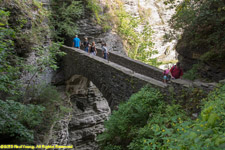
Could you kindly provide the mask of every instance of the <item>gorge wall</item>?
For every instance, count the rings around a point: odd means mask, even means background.
[[[143,16],[145,17],[151,27],[153,31],[152,40],[154,44],[155,42],[153,49],[158,50],[159,53],[153,56],[154,58],[157,57],[159,61],[169,61],[177,59],[176,51],[175,50],[175,46],[177,42],[176,40],[168,41],[170,42],[165,42],[164,37],[165,33],[172,29],[170,28],[169,24],[169,21],[172,16],[175,12],[175,10],[173,9],[168,9],[167,7],[162,0],[140,0],[136,1],[132,0],[122,0],[120,1],[124,2],[124,6],[125,10],[134,16],[138,17]],[[140,25],[140,29],[142,25]]]
[[[127,55],[127,51],[124,45],[126,45],[127,41],[120,37],[120,33],[117,29],[117,25],[115,24],[114,15],[116,14],[109,9],[117,9],[114,7],[119,7],[117,3],[121,3],[127,13],[134,17],[140,18],[144,16],[146,21],[149,22],[151,27],[153,31],[152,40],[154,44],[153,49],[158,51],[159,53],[153,56],[154,58],[157,57],[161,61],[172,61],[177,59],[175,48],[176,40],[174,40],[167,42],[164,41],[164,35],[170,28],[168,22],[175,11],[167,9],[165,4],[161,1],[155,0],[141,0],[137,1],[133,0],[121,0],[117,1],[107,0],[101,0],[95,2],[99,5],[101,9],[99,16],[102,16],[108,13],[112,16],[107,21],[112,29],[105,30],[103,26],[97,23],[97,19],[94,17],[94,13],[87,8],[85,0],[83,3],[85,11],[83,17],[77,21],[79,32],[78,34],[82,41],[84,40],[84,37],[88,37],[90,42],[95,41],[98,49],[101,47],[101,43],[102,41],[106,42],[108,47],[109,51],[115,51]],[[72,46],[72,39],[67,39],[66,44],[68,46]],[[143,24],[139,24],[136,31],[143,30]]]
[[[83,150],[97,150],[98,146],[96,140],[97,135],[103,132],[104,131],[104,127],[103,122],[107,119],[111,112],[107,102],[95,85],[91,82],[87,80],[86,79],[88,87],[87,85],[83,90],[83,92],[75,95],[71,95],[71,102],[73,107],[72,116],[71,120],[69,124],[69,140],[68,144],[73,144],[76,149]],[[85,78],[80,78],[81,80]]]
[[[59,121],[57,121],[53,128],[50,136],[50,140],[49,145],[73,145],[74,149],[79,150],[98,150],[98,147],[96,139],[97,135],[104,131],[104,127],[103,122],[108,119],[108,117],[111,113],[111,111],[107,101],[98,89],[91,81],[84,77],[80,75],[74,75],[66,81],[64,85],[58,86],[58,90],[61,91],[62,96],[67,103],[71,106],[71,112],[67,114],[64,118]]]
[[[225,76],[225,64],[224,57],[225,59],[224,51],[225,47],[221,44],[221,48],[213,48],[211,47],[216,47],[215,45],[213,46],[206,40],[215,29],[214,30],[213,27],[208,30],[209,31],[201,30],[200,29],[195,32],[202,39],[201,42],[196,45],[195,43],[198,39],[189,31],[185,31],[182,37],[178,42],[176,49],[179,54],[178,57],[180,63],[181,61],[182,68],[186,71],[192,69],[193,65],[196,65],[196,70],[198,73],[199,78],[207,79],[210,81],[214,81],[218,82],[219,80],[223,80]],[[206,36],[204,32],[208,32],[209,34],[207,35]],[[223,34],[222,31],[221,34]]]

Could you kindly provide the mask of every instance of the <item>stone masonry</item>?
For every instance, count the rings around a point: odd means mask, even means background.
[[[142,87],[148,84],[153,87],[158,88],[165,94],[170,94],[171,91],[174,91],[178,93],[185,88],[194,87],[202,88],[205,91],[210,91],[214,86],[214,84],[207,84],[199,82],[192,82],[184,80],[172,80],[170,84],[166,84],[162,82],[163,70],[147,65],[136,60],[133,60],[128,57],[118,54],[114,53],[110,53],[110,62],[104,59],[97,56],[90,55],[82,50],[65,46],[62,46],[61,49],[68,54],[63,58],[63,76],[64,80],[67,80],[74,75],[81,75],[87,78],[95,84],[96,86],[107,100],[111,109],[116,109],[119,103],[123,101],[128,100],[130,96],[134,93],[138,92]]]

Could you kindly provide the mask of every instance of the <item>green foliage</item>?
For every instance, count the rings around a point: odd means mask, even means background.
[[[43,46],[32,46],[35,45],[44,45],[39,43],[44,43],[43,38],[45,36],[41,34],[46,34],[45,27],[40,23],[44,17],[42,13],[46,12],[42,8],[40,3],[35,0],[31,2],[26,2],[21,3],[18,1],[11,1],[3,2],[0,4],[6,7],[4,8],[10,10],[15,8],[19,9],[17,15],[16,21],[14,21],[15,16],[11,16],[9,11],[1,10],[0,13],[1,18],[0,21],[0,58],[1,62],[0,67],[0,75],[1,73],[0,79],[1,83],[0,84],[0,91],[5,93],[11,96],[21,94],[18,89],[20,85],[18,78],[21,76],[22,70],[33,75],[28,83],[27,90],[31,81],[36,75],[41,73],[45,71],[47,67],[52,67],[50,68],[57,69],[56,62],[57,56],[62,56],[65,54],[59,50],[61,43],[52,43],[49,47]],[[36,65],[30,64],[25,64],[22,57],[17,56],[22,54],[22,53],[17,51],[20,49],[27,51],[23,53],[24,54],[31,50],[36,51],[37,61]],[[26,13],[31,14],[29,11],[31,11],[29,7],[27,7],[26,3],[30,4],[32,6],[37,6],[38,12],[36,19],[31,19],[31,29],[27,32],[22,32],[25,28],[28,22]],[[9,21],[14,23],[11,25],[8,23]],[[12,14],[16,13],[12,11]]]
[[[36,52],[37,57],[37,61],[36,65],[32,65],[28,64],[27,65],[23,65],[24,70],[25,70],[33,75],[31,77],[28,81],[24,95],[24,101],[27,101],[27,96],[28,98],[30,94],[29,91],[31,87],[30,88],[30,83],[35,79],[33,78],[38,77],[38,75],[42,75],[42,73],[46,71],[50,68],[51,68],[54,70],[56,70],[58,68],[56,60],[57,60],[57,56],[64,56],[65,54],[64,52],[60,51],[60,46],[63,44],[59,43],[53,43],[47,47],[41,47],[43,46],[33,48]]]
[[[198,75],[198,70],[200,66],[201,68],[201,65],[197,64],[196,64],[191,67],[193,68],[188,71],[184,73],[183,78],[186,79],[192,80],[192,81],[201,77]]]
[[[51,127],[55,122],[59,120],[71,111],[71,109],[65,103],[61,98],[60,94],[57,91],[55,87],[47,85],[37,85],[34,89],[34,91],[28,91],[34,95],[31,95],[32,99],[28,105],[21,104],[20,102],[10,101],[4,101],[0,100],[0,128],[1,128],[0,132],[1,136],[5,135],[6,139],[10,137],[14,139],[18,142],[33,142],[34,138],[40,137],[38,138],[44,143],[43,135],[49,132]]]
[[[0,82],[0,91],[5,93],[7,95],[16,95],[20,94],[19,90],[20,86],[18,78],[21,76],[22,70],[34,74],[32,78],[36,76],[37,72],[42,73],[48,66],[56,70],[56,56],[62,56],[64,52],[60,52],[59,49],[60,44],[54,43],[48,47],[40,46],[41,47],[30,48],[34,45],[43,45],[43,38],[46,33],[46,27],[41,24],[45,16],[45,12],[38,1],[35,0],[31,1],[26,1],[22,2],[16,1],[5,1],[0,3],[2,7],[1,6],[0,15],[1,16],[0,23],[0,58],[1,62],[0,67]],[[23,58],[18,56],[23,56],[31,50],[36,50],[36,54],[39,56],[36,65],[25,65]],[[30,16],[31,19],[29,20],[27,14],[31,16],[33,10],[29,7],[35,7],[37,11],[36,17]],[[26,27],[29,21],[30,29]],[[14,10],[15,8],[18,12],[15,14]],[[13,15],[17,15],[16,19]],[[10,10],[9,12],[4,10]],[[23,32],[26,30],[28,32]],[[10,12],[12,13],[10,16]]]
[[[7,100],[13,98],[16,100],[34,104],[34,105],[27,104],[27,105],[12,101],[0,101],[1,104],[0,109],[0,132],[2,139],[8,142],[32,142],[37,135],[42,134],[39,139],[40,140],[44,141],[43,135],[49,132],[50,126],[64,115],[70,111],[61,99],[59,94],[54,87],[45,86],[33,88],[33,84],[30,88],[30,82],[40,74],[42,74],[49,66],[53,69],[57,68],[56,62],[57,56],[62,56],[65,54],[59,50],[61,43],[53,43],[47,47],[42,43],[47,42],[45,38],[49,32],[45,25],[41,24],[46,16],[45,12],[42,8],[42,4],[35,0],[29,1],[9,0],[7,1],[0,1],[0,93],[1,99]],[[25,95],[17,96],[23,91],[21,87],[25,87],[18,81],[22,74],[22,73],[26,73],[32,76],[28,81]],[[28,64],[23,60],[27,53],[31,52],[32,51],[37,55],[35,64]],[[33,11],[37,12],[34,15]],[[44,121],[47,124],[43,124]]]
[[[9,27],[15,31],[15,34],[14,41],[16,49],[13,50],[19,55],[22,56],[27,56],[27,52],[28,54],[31,50],[32,45],[42,45],[45,39],[46,35],[48,35],[48,27],[44,22],[45,17],[47,16],[47,12],[46,11],[41,5],[39,1],[35,0],[30,1],[12,0],[7,0],[9,1],[4,1],[0,3],[0,6],[5,9],[5,10],[10,12],[11,15],[8,19],[9,23]]]
[[[18,93],[15,88],[16,88],[17,82],[16,80],[20,74],[19,69],[21,68],[20,65],[20,58],[16,56],[16,55],[13,49],[14,44],[13,39],[15,36],[15,32],[13,29],[9,28],[7,28],[8,24],[8,20],[10,13],[6,11],[2,10],[0,10],[0,55],[0,91],[11,94],[15,94]]]
[[[66,40],[62,37],[69,37],[71,38],[75,36],[79,32],[78,29],[76,22],[76,20],[77,20],[83,15],[84,9],[81,3],[81,1],[77,1],[69,0],[65,1],[51,0],[51,7],[52,11],[49,17],[50,19],[51,26],[52,30],[52,34],[53,38],[57,41],[61,41]]]
[[[35,128],[41,124],[43,119],[43,115],[42,114],[45,109],[44,108],[44,107],[32,105],[25,105],[18,102],[12,101],[4,101],[0,100],[0,134],[6,136],[7,135],[13,138],[15,138],[17,142],[30,142],[34,139],[33,130],[31,129]]]
[[[131,141],[136,135],[139,128],[144,126],[147,122],[150,113],[154,113],[162,102],[163,98],[159,91],[150,87],[145,87],[139,92],[135,94],[130,98],[128,102],[120,105],[118,111],[114,111],[111,116],[109,120],[105,124],[106,131],[101,135],[100,134],[99,138],[100,143],[103,147],[110,144],[112,145],[112,147],[121,145],[123,147]],[[109,148],[105,148],[103,149],[107,149]]]
[[[55,122],[61,119],[66,114],[71,111],[69,108],[62,99],[59,92],[57,91],[56,87],[44,84],[40,84],[42,85],[35,85],[37,86],[30,88],[34,90],[33,91],[29,91],[30,95],[31,98],[32,96],[32,100],[30,103],[44,107],[45,107],[45,111],[43,113],[43,119],[45,123],[38,128],[39,132],[44,133],[49,131],[51,125]]]
[[[53,42],[52,44],[47,47],[41,47],[43,46],[37,47],[32,48],[36,51],[37,56],[39,56],[39,59],[37,61],[37,65],[35,69],[36,70],[41,70],[42,73],[47,67],[49,67],[55,70],[58,68],[56,64],[57,62],[56,63],[57,56],[64,56],[65,54],[65,52],[62,52],[60,49],[60,48],[62,44],[63,43],[55,43]]]
[[[142,89],[139,93],[135,94],[128,102],[119,106],[119,110],[114,112],[110,118],[106,123],[106,130],[103,134],[99,136],[100,144],[104,150],[112,149],[116,146],[120,146],[122,149],[137,150],[172,150],[176,149],[183,150],[221,150],[225,148],[225,131],[224,127],[225,123],[225,85],[221,85],[221,86],[208,95],[208,97],[202,100],[202,110],[199,116],[196,120],[192,120],[183,109],[183,106],[177,104],[165,105],[160,97],[146,96],[155,93],[147,88]],[[154,99],[151,104],[146,101],[154,97]],[[142,113],[149,108],[148,114]]]
[[[154,44],[151,37],[153,32],[148,22],[145,20],[135,17],[133,17],[125,11],[122,5],[121,4],[119,9],[115,10],[115,13],[118,18],[117,24],[118,32],[122,37],[128,43],[127,47],[128,51],[128,56],[134,59],[141,60],[141,61],[151,65],[158,66],[157,59],[153,59],[149,58],[154,54],[157,54],[158,52],[157,50],[153,50],[152,48]],[[143,30],[138,32],[137,30],[136,32],[137,27],[142,24],[144,24],[143,26]]]
[[[225,25],[224,20],[225,22],[225,2],[222,0],[184,0],[179,4],[175,6],[175,0],[167,0],[166,3],[171,5],[176,8],[176,14],[172,17],[171,21],[171,25],[175,31],[184,31],[182,36],[183,40],[187,45],[190,49],[194,49],[197,53],[202,54],[201,61],[206,62],[210,64],[213,60],[219,63],[219,65],[223,65],[225,56],[224,53],[224,48],[225,36],[224,32]]]
[[[99,14],[101,10],[101,8],[98,4],[97,0],[87,0],[87,6],[86,7],[91,10],[94,14],[95,18],[97,19],[97,23],[100,24],[101,24],[102,21],[100,15]]]
[[[225,141],[224,140],[225,137],[224,132],[225,134],[224,125],[224,120],[225,115],[224,114],[225,110],[224,103],[225,99],[224,95],[225,91],[225,85],[224,85],[210,94],[209,94],[207,99],[205,100],[204,105],[202,108],[202,110],[201,114],[197,120],[191,121],[185,121],[178,126],[178,128],[183,128],[183,131],[179,130],[179,132],[178,132],[172,136],[169,143],[165,144],[167,149],[175,149],[173,148],[180,149],[196,149],[217,150],[224,149],[225,145]]]
[[[103,148],[106,150],[122,150],[121,146],[112,145],[108,145]]]
[[[111,29],[112,27],[111,28],[111,23],[109,23],[113,20],[111,20],[112,18],[111,14],[107,12],[104,12],[104,8],[101,8],[98,1],[96,0],[86,0],[87,3],[86,8],[92,11],[93,13],[93,17],[95,17],[96,21],[96,23],[102,26],[104,32],[105,32]]]
[[[188,119],[184,112],[183,112],[181,107],[178,105],[172,104],[174,105],[165,105],[157,109],[157,112],[153,113],[151,117],[150,116],[148,122],[143,128],[139,128],[138,135],[135,140],[134,140],[129,144],[128,148],[131,150],[152,149],[150,150],[161,149],[166,149],[163,142],[166,141],[167,144],[170,140],[170,136],[171,136],[177,132],[182,131],[184,130],[178,126],[183,123],[183,121]]]

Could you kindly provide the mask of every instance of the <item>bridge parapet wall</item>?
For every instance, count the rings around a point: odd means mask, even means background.
[[[134,60],[128,57],[123,55],[116,52],[110,52],[109,57],[109,61],[115,62],[115,63],[130,69],[145,76],[153,78],[159,81],[162,81],[163,79],[163,70],[149,65],[144,63],[137,60]],[[171,88],[172,86],[174,90],[175,88],[175,93],[180,94],[178,93],[181,89],[190,88],[199,88],[207,92],[209,92],[213,90],[216,85],[215,83],[206,83],[198,81],[192,81],[181,79],[175,79],[177,80],[172,80],[170,84],[169,85]],[[102,53],[100,49],[97,49],[98,51],[99,56],[102,57]]]
[[[162,74],[163,76],[163,70],[146,64],[137,60],[134,60],[128,57],[118,53],[114,52],[109,52],[109,61],[113,62],[119,65],[123,66],[132,70],[140,74],[153,78],[157,80],[162,81],[163,79]],[[98,53],[98,56],[102,57],[102,50],[98,49],[97,49]]]

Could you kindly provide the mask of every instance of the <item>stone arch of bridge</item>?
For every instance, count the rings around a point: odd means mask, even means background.
[[[142,87],[148,84],[155,88],[159,88],[165,95],[170,95],[171,91],[179,95],[182,91],[188,88],[193,87],[201,88],[207,91],[211,90],[210,86],[202,83],[198,83],[182,80],[173,80],[170,84],[166,84],[162,82],[162,71],[153,67],[125,57],[117,54],[113,54],[112,61],[108,61],[96,56],[90,55],[82,50],[65,46],[62,46],[61,49],[68,54],[63,57],[63,66],[64,80],[68,80],[70,78],[74,75],[81,75],[87,78],[93,82],[107,100],[109,105],[112,110],[116,108],[120,102],[128,100],[130,96],[134,93],[138,92]]]
[[[67,53],[67,55],[63,57],[63,65],[64,79],[67,80],[74,75],[81,75],[93,82],[107,100],[111,109],[115,109],[121,101],[126,101],[134,93],[138,92],[144,85],[149,84],[156,87],[160,87],[164,88],[166,85],[154,79],[144,76],[133,71],[129,69],[112,62],[109,62],[99,57],[94,56],[90,55],[83,51],[69,47],[63,46],[61,49]]]

